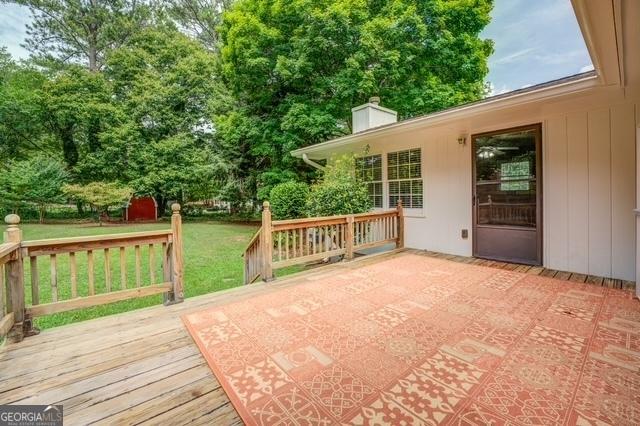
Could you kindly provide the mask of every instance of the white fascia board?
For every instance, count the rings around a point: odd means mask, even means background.
[[[494,100],[490,99],[472,104],[417,117],[338,138],[306,147],[291,151],[292,156],[299,158],[304,154],[311,154],[363,141],[367,138],[381,136],[416,128],[433,126],[457,119],[471,117],[478,114],[499,110],[555,98],[560,96],[582,92],[600,85],[598,75],[591,75],[581,79],[559,84],[521,93],[516,93],[510,96],[501,97]]]

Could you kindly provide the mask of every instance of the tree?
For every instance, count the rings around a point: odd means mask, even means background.
[[[222,90],[216,74],[214,55],[197,42],[169,27],[142,30],[120,48],[110,52],[104,71],[104,77],[109,83],[109,99],[114,108],[114,119],[105,125],[100,134],[98,147],[79,160],[76,169],[81,176],[93,176],[101,180],[127,182],[137,193],[152,194],[163,209],[166,200],[186,198],[207,193],[210,198],[219,184],[228,174],[225,161],[214,151],[214,130],[210,118],[209,101]]]
[[[308,216],[313,217],[364,213],[370,210],[372,206],[367,187],[365,183],[357,179],[355,172],[355,155],[344,155],[332,159],[324,169],[322,178],[311,186],[306,208]]]
[[[13,210],[31,204],[38,207],[40,223],[44,223],[46,208],[49,204],[63,201],[62,196],[62,188],[69,178],[62,162],[54,158],[40,154],[23,161],[16,161],[10,164],[7,171],[0,175],[0,195],[6,204]]]
[[[103,215],[108,217],[108,211],[109,207],[120,206],[129,200],[133,194],[133,190],[126,186],[121,185],[117,183],[91,182],[91,183],[80,185],[76,184],[70,185],[65,185],[63,188],[64,193],[71,198],[81,202],[87,203],[94,207],[98,212],[99,221],[101,226]]]
[[[27,38],[25,46],[40,63],[55,67],[68,64],[80,64],[93,72],[99,71],[103,65],[107,51],[119,47],[150,20],[151,10],[147,2],[134,0],[15,0],[11,2],[29,7],[33,17],[32,23],[27,26]]]
[[[217,32],[217,27],[221,24],[223,12],[229,8],[234,0],[167,0],[169,13],[178,24],[183,31],[197,39],[208,49],[215,50],[219,47],[219,36]]]
[[[80,160],[81,156],[94,152],[100,148],[100,133],[108,127],[117,124],[119,119],[117,106],[112,103],[112,89],[110,84],[101,73],[93,73],[78,67],[70,67],[43,85],[41,95],[43,114],[41,120],[55,138],[59,145],[65,161],[72,170]]]
[[[14,158],[23,159],[33,152],[46,152],[51,150],[45,127],[42,120],[43,116],[41,89],[47,78],[43,74],[31,66],[15,63],[4,47],[0,47],[0,161],[4,162]]]
[[[350,108],[364,102],[372,95],[382,96],[384,105],[396,110],[402,119],[479,99],[485,92],[484,78],[488,72],[487,59],[492,51],[492,42],[480,39],[479,34],[489,21],[493,0],[397,0],[381,1],[327,0],[282,2],[278,0],[239,0],[225,13],[220,32],[222,42],[221,63],[225,79],[236,100],[235,106],[217,116],[216,127],[250,147],[244,153],[256,169],[256,190],[291,179],[291,174],[306,177],[307,169],[288,154],[290,150],[350,133]],[[225,129],[231,122],[244,128],[232,130]]]

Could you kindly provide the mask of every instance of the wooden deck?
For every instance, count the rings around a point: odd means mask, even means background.
[[[0,404],[63,404],[65,425],[100,423],[104,424],[241,424],[239,417],[182,324],[181,315],[201,308],[245,299],[286,286],[292,286],[308,280],[318,280],[328,275],[387,257],[402,255],[397,251],[316,269],[267,284],[261,283],[185,300],[183,303],[167,307],[159,306],[89,321],[45,331],[22,342],[0,348]],[[631,286],[628,284],[546,270],[418,251],[411,252],[468,263],[474,263],[531,273],[537,273],[602,285]]]
[[[459,256],[427,251],[412,251],[415,253],[449,260],[457,262],[485,266],[537,275],[545,276],[573,282],[584,283],[611,288],[626,289],[630,290],[635,288],[635,282],[576,273],[545,268],[540,266],[533,266],[496,261],[470,257]]]

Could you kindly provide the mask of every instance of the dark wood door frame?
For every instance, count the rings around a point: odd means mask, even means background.
[[[477,138],[525,130],[535,130],[536,138],[536,219],[537,245],[537,262],[535,265],[543,265],[543,170],[542,160],[543,156],[542,147],[542,123],[536,123],[532,124],[479,133],[471,135],[472,187],[472,244],[473,256],[477,257],[477,220],[478,209],[476,203],[477,199],[476,174],[476,140]],[[507,261],[509,259],[491,259],[494,260],[503,260]]]

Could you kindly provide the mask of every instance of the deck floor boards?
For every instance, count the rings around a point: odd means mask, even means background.
[[[325,266],[267,284],[261,283],[188,299],[183,303],[171,306],[158,306],[47,330],[20,343],[0,347],[0,403],[64,404],[65,424],[243,424],[229,400],[182,324],[181,315],[209,306],[247,299],[279,288],[334,275],[336,271],[353,268],[387,257],[398,255],[398,250],[389,253],[360,258],[352,262]],[[542,275],[617,288],[633,288],[633,283],[516,264],[412,250],[416,254],[431,256],[458,262]]]

